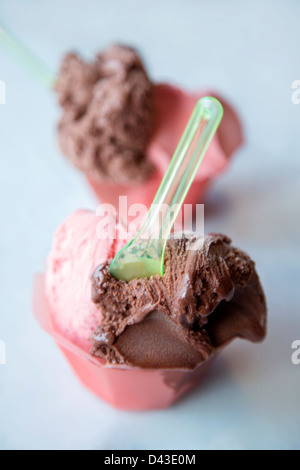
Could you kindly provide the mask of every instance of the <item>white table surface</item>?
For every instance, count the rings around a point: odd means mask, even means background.
[[[292,82],[300,78],[299,58],[300,38],[300,1],[153,0],[149,2],[134,1],[58,0],[1,0],[0,17],[55,70],[61,54],[75,47],[88,56],[116,40],[137,46],[143,54],[152,78],[157,81],[166,80],[193,90],[208,86],[224,94],[237,108],[245,124],[246,144],[236,155],[230,169],[212,188],[206,204],[206,231],[223,231],[254,258],[266,293],[269,310],[268,338],[259,346],[238,340],[229,346],[215,365],[202,388],[198,388],[175,406],[165,411],[135,413],[116,411],[93,396],[80,385],[51,339],[36,324],[31,312],[31,289],[33,273],[43,270],[53,231],[64,218],[77,208],[96,208],[96,202],[81,175],[62,159],[55,140],[55,127],[59,112],[52,93],[40,87],[0,50],[0,77],[7,85],[7,104],[0,106],[0,207],[1,215],[0,244],[0,340],[5,341],[7,349],[7,364],[0,366],[0,449],[205,449],[300,448],[300,367],[291,363],[291,342],[300,338],[299,286],[300,274],[299,206],[300,190],[300,105],[291,104]]]

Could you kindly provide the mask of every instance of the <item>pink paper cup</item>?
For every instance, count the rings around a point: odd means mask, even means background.
[[[211,365],[212,360],[205,362],[192,371],[161,369],[154,370],[133,368],[111,367],[106,366],[104,361],[94,357],[62,335],[55,328],[51,320],[51,312],[45,296],[45,277],[42,273],[34,277],[33,290],[33,312],[39,324],[47,333],[51,335],[81,382],[92,392],[115,408],[127,410],[150,410],[167,408],[199,383]]]
[[[202,203],[206,192],[215,177],[226,169],[233,153],[242,143],[243,139],[241,124],[234,110],[223,98],[208,90],[196,93],[187,93],[176,87],[165,84],[159,84],[154,86],[155,114],[155,122],[153,135],[147,150],[147,156],[154,164],[155,170],[151,177],[145,182],[138,184],[123,185],[111,182],[98,181],[91,175],[86,175],[88,182],[99,201],[98,202],[111,204],[118,209],[120,196],[127,196],[128,206],[138,203],[144,205],[149,209],[188,121],[198,100],[204,96],[216,96],[221,102],[224,109],[224,115],[218,130],[210,145],[185,201],[186,204]]]

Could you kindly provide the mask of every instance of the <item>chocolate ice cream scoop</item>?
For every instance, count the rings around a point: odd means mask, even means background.
[[[59,102],[63,109],[63,115],[59,124],[59,139],[62,150],[75,166],[95,179],[103,180],[107,179],[126,184],[133,182],[137,183],[146,180],[152,172],[154,168],[153,164],[145,157],[145,150],[149,140],[153,125],[153,91],[152,86],[140,58],[134,49],[119,45],[115,45],[98,55],[95,61],[89,63],[85,62],[74,53],[67,54],[63,60],[56,86]]]
[[[253,262],[247,254],[232,246],[229,238],[221,234],[210,234],[204,240],[194,234],[186,234],[178,238],[169,238],[165,255],[164,277],[157,276],[146,279],[135,279],[127,283],[122,280],[116,280],[109,272],[109,262],[97,267],[92,277],[92,299],[98,305],[100,313],[100,321],[91,338],[92,344],[91,354],[106,359],[107,363],[149,368],[193,369],[199,364],[211,358],[218,350],[236,337],[240,337],[255,342],[264,339],[266,327],[266,306],[263,291]]]

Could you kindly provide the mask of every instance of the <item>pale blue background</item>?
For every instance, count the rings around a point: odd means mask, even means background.
[[[299,223],[300,169],[300,105],[291,104],[292,82],[300,78],[300,1],[182,0],[123,1],[69,0],[1,0],[0,16],[55,70],[64,51],[76,47],[88,57],[116,39],[139,47],[153,80],[167,80],[193,90],[208,86],[222,93],[232,101],[242,116],[246,131],[246,145],[237,153],[229,172],[217,182],[210,193],[206,206],[206,231],[224,231],[255,259],[267,296],[269,311],[269,330],[267,340],[259,346],[236,340],[217,361],[206,383],[172,408],[162,412],[134,413],[115,411],[85,390],[77,381],[51,339],[36,324],[31,311],[31,286],[33,273],[42,269],[54,229],[66,216],[79,207],[95,208],[96,203],[82,176],[65,162],[56,146],[55,132],[58,110],[52,93],[41,88],[0,50],[0,79],[7,83],[7,105],[0,105],[0,185],[1,189],[0,210],[1,221],[0,238],[0,338],[7,343],[7,366],[0,366],[0,448],[172,449],[205,449],[300,448],[300,367],[291,364],[291,342],[300,338],[299,304],[300,258]]]

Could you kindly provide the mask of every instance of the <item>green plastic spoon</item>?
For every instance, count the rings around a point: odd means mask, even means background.
[[[216,98],[210,97],[203,97],[198,101],[190,120],[185,130],[152,204],[147,217],[141,229],[131,241],[121,250],[117,254],[110,265],[110,273],[117,279],[122,279],[128,282],[135,278],[144,278],[163,274],[165,246],[173,225],[196,174],[208,146],[222,118],[223,112],[222,106]]]

